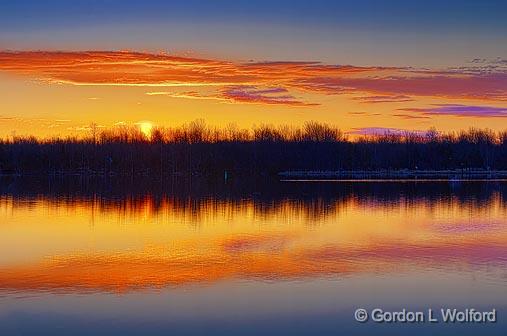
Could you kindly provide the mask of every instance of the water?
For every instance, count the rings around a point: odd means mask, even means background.
[[[461,334],[506,335],[507,329],[507,182],[279,182],[255,182],[154,181],[2,180],[0,191],[0,323],[3,335],[169,335],[283,335],[346,334],[350,335]],[[378,308],[388,311],[451,308],[497,309],[498,323],[478,324],[421,324],[358,323],[354,319],[355,308]]]

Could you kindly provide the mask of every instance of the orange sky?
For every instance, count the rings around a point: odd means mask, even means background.
[[[120,122],[139,125],[149,123],[162,126],[176,126],[200,118],[215,126],[224,126],[232,122],[244,128],[263,123],[299,125],[308,120],[317,120],[336,125],[348,133],[364,134],[392,129],[425,130],[431,127],[444,131],[466,129],[472,126],[500,130],[507,129],[507,70],[504,60],[480,60],[461,67],[432,69],[425,68],[337,65],[315,62],[263,62],[174,56],[163,53],[122,52],[100,51],[89,52],[19,51],[2,51],[0,55],[0,87],[2,106],[0,113],[0,136],[25,135],[48,136],[87,135],[89,124],[93,122],[102,127],[111,127]]]

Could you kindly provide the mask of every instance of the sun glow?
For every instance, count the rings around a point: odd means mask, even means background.
[[[151,122],[147,121],[143,121],[138,124],[141,131],[146,137],[151,137],[151,133],[153,128],[153,124]]]

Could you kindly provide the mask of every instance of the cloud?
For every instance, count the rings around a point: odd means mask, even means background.
[[[207,87],[216,91],[212,95],[180,94],[180,98],[199,99],[228,99],[233,102],[297,106],[313,106],[318,102],[297,100],[295,91],[305,91],[315,95],[361,95],[353,99],[366,103],[382,103],[405,102],[424,96],[454,99],[471,99],[497,101],[507,101],[507,69],[502,58],[489,63],[475,61],[464,67],[441,69],[420,69],[401,67],[365,67],[349,65],[331,65],[318,62],[248,62],[244,63],[138,52],[119,51],[56,52],[52,51],[2,51],[0,55],[0,71],[10,72],[35,78],[52,83],[60,83],[76,85],[139,86],[148,87]]]
[[[293,96],[289,94],[287,89],[281,88],[275,88],[261,89],[251,86],[237,86],[233,87],[228,87],[222,91],[223,96],[234,102],[278,105],[303,106],[317,106],[317,103],[307,103],[297,99]]]
[[[452,68],[450,70],[458,71],[461,72],[465,72],[473,74],[501,72],[507,71],[507,60],[499,57],[494,59],[476,58],[470,61],[468,65]]]
[[[430,119],[430,117],[428,116],[420,115],[408,114],[397,113],[391,115],[397,117],[404,119]]]
[[[355,97],[352,99],[365,103],[388,103],[409,102],[414,100],[410,97],[405,95],[378,95],[374,96],[367,96]]]
[[[159,91],[155,92],[147,92],[146,95],[155,96],[167,96],[173,98],[193,99],[204,100],[210,100],[229,101],[229,99],[213,95],[204,95],[196,91],[189,91],[178,93],[179,92],[162,91]]]
[[[306,106],[316,106],[316,103],[306,103],[297,99],[289,93],[287,89],[279,87],[269,88],[258,88],[254,86],[227,86],[213,94],[203,94],[196,91],[176,92],[165,91],[149,92],[145,94],[152,96],[168,96],[172,98],[194,99],[201,100],[214,100],[227,103],[248,103],[257,104],[280,105],[297,106],[301,107]]]
[[[83,85],[170,86],[212,86],[235,85],[254,85],[267,84],[278,80],[287,81],[300,77],[315,76],[320,74],[335,75],[367,72],[377,68],[364,67],[325,65],[318,62],[290,62],[236,63],[228,61],[201,59],[173,56],[165,54],[156,54],[122,51],[55,52],[51,51],[5,51],[0,53],[0,70],[35,76],[53,82]]]
[[[433,104],[432,107],[424,108],[403,108],[398,110],[402,111],[413,112],[419,113],[426,116],[435,115],[445,116],[446,115],[452,116],[467,117],[507,117],[507,107],[478,106],[469,105],[453,104]]]
[[[325,78],[319,77],[303,79],[299,82],[299,86],[307,90],[330,94],[363,92],[374,93],[380,95],[395,95],[436,97],[454,99],[473,99],[488,100],[507,101],[507,73],[499,73],[480,75],[468,75],[457,73],[452,73],[448,75],[416,75],[402,76],[366,77],[362,78],[358,77],[350,78],[345,77],[333,78],[329,77]]]

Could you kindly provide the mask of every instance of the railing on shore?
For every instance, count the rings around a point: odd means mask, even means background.
[[[285,171],[278,173],[279,177],[283,179],[299,179],[303,178],[314,179],[447,179],[451,180],[458,179],[500,179],[507,178],[507,170],[492,170],[470,169],[440,170],[413,170],[404,169],[400,170],[356,170],[352,171],[348,170],[330,171]]]

